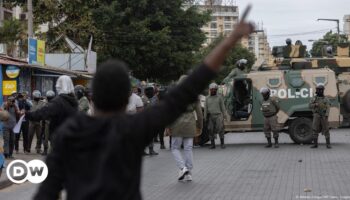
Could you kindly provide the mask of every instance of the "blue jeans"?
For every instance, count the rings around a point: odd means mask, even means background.
[[[179,169],[183,169],[185,167],[189,170],[191,171],[193,167],[193,155],[192,151],[193,145],[193,138],[177,137],[172,137],[172,143],[171,150],[176,162],[177,166]],[[183,157],[180,151],[181,146],[182,142],[184,146],[184,154]]]

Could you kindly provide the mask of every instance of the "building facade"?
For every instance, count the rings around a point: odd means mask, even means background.
[[[243,47],[247,48],[251,52],[255,54],[257,60],[261,60],[268,61],[271,56],[271,51],[267,38],[267,36],[264,30],[258,30],[260,31],[255,32],[248,37],[242,39],[241,43]]]
[[[238,23],[239,13],[238,6],[230,5],[223,5],[222,6],[221,1],[205,1],[207,2],[203,5],[197,5],[200,11],[211,11],[211,21],[204,26],[202,27],[202,31],[206,34],[207,38],[206,43],[205,41],[204,46],[206,46],[216,39],[218,37],[221,35],[226,35],[232,32],[234,25]]]

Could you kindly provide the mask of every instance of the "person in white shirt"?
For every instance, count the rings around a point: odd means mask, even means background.
[[[129,102],[127,106],[127,113],[131,114],[135,114],[143,110],[143,103],[141,97],[140,97],[134,93],[133,92],[129,98]]]

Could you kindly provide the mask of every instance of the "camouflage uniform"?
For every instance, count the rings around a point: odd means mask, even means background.
[[[261,105],[261,110],[264,116],[264,131],[266,138],[271,138],[271,131],[273,132],[273,136],[274,138],[278,138],[279,136],[278,124],[277,117],[276,113],[277,114],[280,108],[276,99],[270,98],[268,100],[264,100]]]
[[[216,134],[219,134],[220,139],[224,139],[224,125],[223,121],[225,117],[225,109],[222,97],[218,95],[213,95],[215,96],[210,96],[206,97],[206,104],[204,109],[204,113],[205,121],[206,119],[208,125],[209,137],[211,140],[216,138]]]
[[[33,138],[35,133],[37,140],[36,148],[38,154],[40,152],[42,141],[42,130],[43,132],[42,125],[42,121],[30,121],[29,126],[29,137],[28,152],[30,152]],[[38,101],[33,101],[33,106],[32,106],[30,111],[33,112],[43,107],[46,104],[42,101],[40,100]]]
[[[328,121],[328,117],[330,109],[330,102],[328,98],[326,97],[322,97],[314,96],[310,103],[310,108],[312,109],[313,115],[313,122],[312,126],[313,132],[313,137],[314,139],[318,138],[318,133],[321,132],[325,137],[326,138],[330,138],[329,127]]]
[[[78,102],[79,107],[79,111],[81,111],[85,113],[87,113],[90,107],[89,105],[89,101],[86,96],[84,96],[80,98]]]

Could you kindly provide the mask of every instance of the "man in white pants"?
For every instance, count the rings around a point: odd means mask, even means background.
[[[196,133],[197,128],[202,129],[203,123],[196,123],[196,121],[203,122],[203,116],[199,100],[198,102],[187,107],[187,111],[170,126],[170,131],[172,138],[172,142],[171,149],[178,168],[180,169],[178,179],[180,181],[184,180],[185,181],[192,181],[192,175],[191,171],[193,167],[193,155],[192,151],[193,145],[193,139]],[[184,154],[183,157],[180,151],[181,147],[182,143],[184,147]],[[180,82],[187,76],[182,76],[179,81]]]

